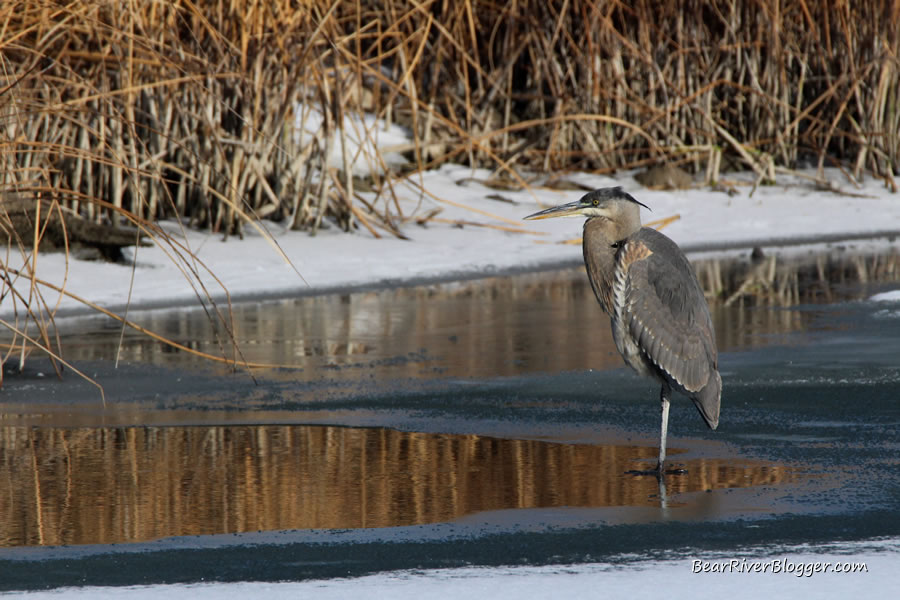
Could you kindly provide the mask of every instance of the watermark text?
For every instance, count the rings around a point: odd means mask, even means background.
[[[810,577],[818,573],[868,573],[868,568],[865,562],[828,561],[809,561],[805,562],[779,558],[764,560],[740,559],[736,558],[722,561],[709,561],[697,559],[692,560],[692,573],[760,573],[787,574],[799,577]]]

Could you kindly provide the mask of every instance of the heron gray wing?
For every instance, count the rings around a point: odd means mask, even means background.
[[[627,240],[620,250],[620,259],[627,274],[620,289],[623,323],[645,356],[675,388],[693,397],[710,382],[717,367],[717,358],[712,323],[706,302],[689,262],[674,242],[652,229],[643,228]]]

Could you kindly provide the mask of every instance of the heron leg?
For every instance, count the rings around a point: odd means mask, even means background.
[[[666,455],[666,443],[671,391],[669,384],[663,383],[661,387],[660,395],[661,407],[661,429],[659,451],[659,458],[657,468],[657,472],[661,475],[664,471],[664,466]]]

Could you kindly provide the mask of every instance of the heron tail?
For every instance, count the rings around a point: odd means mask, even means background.
[[[721,378],[717,370],[713,370],[712,373],[714,375],[703,389],[695,396],[691,397],[698,411],[705,421],[709,428],[715,430],[718,425],[720,410],[721,386],[722,388]]]

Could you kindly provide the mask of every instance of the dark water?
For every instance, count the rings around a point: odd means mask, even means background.
[[[674,402],[669,435],[672,462],[688,472],[667,478],[665,491],[651,478],[625,474],[655,461],[658,426],[657,389],[622,368],[603,316],[580,270],[236,306],[229,326],[212,324],[203,311],[157,311],[130,315],[142,325],[194,350],[231,355],[227,331],[233,331],[243,361],[271,365],[248,368],[219,365],[126,331],[94,317],[60,323],[65,356],[105,386],[106,406],[93,386],[68,373],[57,381],[47,363],[33,357],[22,374],[7,370],[0,403],[0,527],[0,560],[26,561],[29,548],[75,545],[162,543],[163,557],[197,535],[328,530],[318,542],[354,541],[329,559],[339,573],[431,565],[587,559],[608,553],[690,545],[714,547],[718,538],[704,528],[671,538],[679,523],[713,521],[721,532],[751,521],[754,529],[736,528],[727,543],[760,543],[761,535],[793,541],[897,534],[882,514],[900,509],[896,454],[900,448],[900,304],[868,302],[872,293],[899,286],[897,253],[752,263],[700,262],[697,268],[710,293],[725,383],[721,427],[711,433],[684,399]],[[452,543],[445,527],[461,528],[468,537],[532,535],[521,546]],[[281,555],[268,552],[272,579],[333,575],[331,566],[286,576]],[[242,558],[230,564],[222,553],[224,579],[263,577]],[[210,573],[173,555],[168,568],[190,581]],[[316,561],[309,539],[292,533],[293,559]],[[377,565],[357,552],[384,550],[383,543],[398,551]],[[428,560],[405,545],[433,541]],[[138,569],[137,582],[169,580]],[[115,370],[110,360],[118,351],[123,363]],[[111,577],[102,559],[98,578]],[[605,544],[596,547],[598,527]]]

